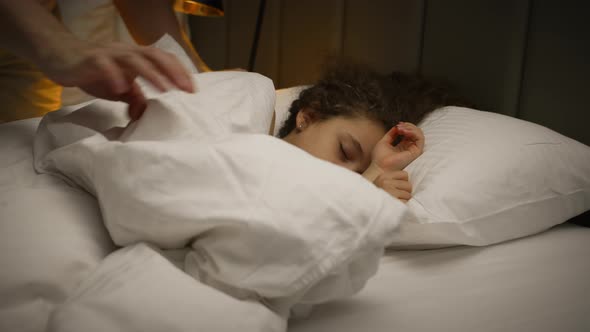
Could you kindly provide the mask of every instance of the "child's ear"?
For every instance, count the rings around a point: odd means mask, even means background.
[[[314,110],[310,108],[302,108],[298,113],[296,119],[296,128],[300,130],[304,129],[315,121],[315,117]]]

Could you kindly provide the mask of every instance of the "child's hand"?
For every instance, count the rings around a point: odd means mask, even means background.
[[[384,171],[402,170],[423,153],[425,138],[422,130],[413,124],[405,122],[401,122],[392,128],[377,144],[372,152],[372,164]],[[403,136],[400,141],[395,147],[393,144],[399,136]]]
[[[386,171],[381,174],[374,180],[374,184],[378,187],[384,190],[394,197],[405,203],[411,198],[412,186],[408,178],[408,173],[404,171]]]

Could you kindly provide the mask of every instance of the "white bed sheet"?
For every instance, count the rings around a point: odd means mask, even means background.
[[[414,251],[390,251],[382,260],[379,272],[358,295],[350,299],[317,306],[307,319],[290,322],[289,332],[348,331],[369,331],[373,332],[398,331],[408,332],[437,331],[519,331],[551,332],[558,331],[579,332],[590,331],[590,229],[570,224],[563,224],[541,234],[487,247],[458,247],[434,250]]]

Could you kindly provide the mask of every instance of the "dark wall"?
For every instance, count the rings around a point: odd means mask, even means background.
[[[481,109],[511,115],[542,124],[590,145],[590,111],[586,101],[588,90],[586,80],[590,75],[590,2],[578,0],[411,0],[268,0],[255,70],[273,79],[277,88],[314,83],[328,55],[343,55],[367,63],[382,72],[401,70],[449,80]],[[207,62],[215,69],[247,67],[254,30],[258,0],[226,0],[226,17],[221,19],[194,17],[190,19],[192,37],[196,47]]]

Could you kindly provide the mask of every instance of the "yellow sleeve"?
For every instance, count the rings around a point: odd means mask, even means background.
[[[33,65],[7,52],[0,50],[0,123],[41,116],[48,112],[58,109],[60,106],[61,87],[47,78]]]

